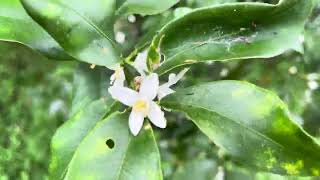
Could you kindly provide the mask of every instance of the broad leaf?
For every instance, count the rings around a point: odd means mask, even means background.
[[[128,129],[128,114],[123,114],[115,113],[97,124],[95,128],[88,134],[77,149],[66,174],[65,179],[75,180],[82,179],[92,179],[115,180],[135,180],[139,179],[154,180],[162,180],[162,175],[160,165],[160,157],[150,124],[146,124],[141,132],[135,137],[131,135]]]
[[[254,58],[266,58],[278,55],[290,49],[302,51],[301,41],[300,38],[304,28],[304,24],[312,9],[313,5],[313,0],[282,0],[278,5],[259,3],[239,3],[227,4],[206,8],[197,9],[171,22],[163,28],[155,38],[153,44],[157,44],[160,42],[161,53],[165,56],[165,61],[158,70],[159,73],[164,73],[175,67],[205,61],[217,61]]]
[[[58,179],[62,177],[66,171],[68,166],[75,151],[79,144],[94,126],[108,114],[113,112],[116,105],[112,98],[108,94],[104,94],[107,90],[109,80],[106,72],[106,68],[99,68],[91,69],[88,64],[81,63],[77,69],[74,76],[74,94],[70,119],[58,129],[53,138],[51,144],[52,158],[51,156],[50,171],[51,179]]]
[[[102,0],[84,1],[70,0],[66,1],[60,0],[21,0],[24,7],[30,16],[44,28],[64,49],[68,53],[78,60],[98,65],[110,67],[119,61],[119,56],[116,50],[116,45],[113,41],[113,27],[114,17],[113,17],[116,6],[115,0],[107,0],[109,1]]]
[[[50,165],[50,179],[55,180],[61,179],[66,172],[70,162],[76,150],[81,142],[95,125],[99,121],[104,117],[111,107],[111,103],[102,98],[93,102],[89,104],[84,108],[79,111],[64,124],[58,129],[53,138],[51,143],[51,147],[52,155]]]
[[[236,81],[219,81],[221,82],[209,83],[200,85],[180,90],[164,99],[161,104],[166,108],[183,112],[212,140],[220,147],[230,154],[234,159],[245,165],[251,166],[260,170],[289,175],[311,175],[318,176],[320,171],[320,145],[298,125],[291,118],[286,106],[277,96],[270,92],[250,84]]]
[[[0,40],[3,41],[16,42],[22,44],[31,48],[37,51],[45,56],[50,59],[59,60],[71,60],[72,58],[66,54],[63,50],[55,40],[51,38],[49,34],[30,18],[23,8],[19,0],[0,0]]]
[[[163,12],[168,9],[180,1],[178,0],[160,0],[162,1],[156,0],[126,0],[120,7],[117,12],[117,14],[126,15],[132,14],[149,15],[159,14],[159,13]]]
[[[93,101],[103,97],[108,100],[111,99],[111,98],[107,92],[107,89],[110,83],[109,78],[111,75],[107,70],[106,68],[98,67],[91,69],[89,65],[85,63],[80,63],[74,75],[73,92],[74,93],[73,98],[72,104],[71,117],[77,112],[83,108],[84,108]]]

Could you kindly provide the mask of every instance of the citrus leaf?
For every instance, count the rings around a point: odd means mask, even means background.
[[[102,98],[102,99],[94,101],[79,111],[58,129],[55,134],[52,140],[51,145],[51,152],[52,150],[50,165],[50,179],[62,179],[67,170],[69,164],[76,150],[80,143],[95,125],[99,121],[105,116],[107,112],[111,105],[110,103],[106,102],[106,100]]]
[[[22,44],[40,53],[50,59],[57,60],[71,60],[72,58],[66,54],[57,42],[40,26],[31,19],[25,11],[22,6],[19,0],[1,0],[0,5],[0,41],[16,42],[17,43]]]
[[[178,0],[161,0],[163,1],[155,0],[126,0],[120,7],[117,11],[117,14],[126,15],[132,14],[149,15],[159,14],[159,13],[163,12],[168,9],[180,1]]]
[[[70,119],[57,130],[51,142],[51,149],[50,176],[51,179],[61,179],[67,170],[67,167],[71,160],[76,149],[87,134],[96,124],[99,121],[109,114],[113,112],[116,104],[110,96],[106,93],[109,82],[109,77],[106,73],[106,68],[98,67],[91,69],[88,64],[80,63],[74,75],[74,94],[70,116]]]
[[[205,8],[201,8],[193,11],[171,22],[164,27],[154,39],[154,44],[159,44],[161,51],[165,58],[164,62],[157,72],[162,74],[176,67],[189,64],[207,61],[219,61],[239,59],[260,58],[269,58],[280,54],[288,50],[293,49],[302,52],[301,39],[305,22],[311,12],[313,5],[313,0],[282,0],[276,5],[261,3],[240,3],[226,4]]]
[[[68,53],[75,58],[81,61],[103,66],[110,67],[119,62],[120,58],[116,48],[117,45],[113,42],[113,33],[114,13],[116,6],[115,0],[107,0],[81,1],[71,0],[67,1],[57,0],[44,0],[40,1],[36,0],[21,0],[22,3],[28,14],[48,32],[64,49]]]
[[[141,132],[135,137],[131,135],[128,129],[128,114],[115,113],[97,124],[95,128],[88,134],[77,149],[75,154],[69,166],[65,179],[75,180],[82,179],[126,180],[147,179],[158,180],[162,179],[162,175],[160,165],[160,157],[150,124],[146,124]]]
[[[204,133],[220,147],[230,154],[235,160],[245,165],[257,168],[258,170],[267,171],[280,174],[287,175],[318,176],[320,171],[320,147],[313,138],[302,129],[291,117],[286,106],[275,94],[250,84],[237,81],[219,81],[221,82],[208,83],[180,90],[173,94],[162,100],[161,106],[178,111],[184,112],[200,129]]]
[[[109,78],[112,74],[108,72],[106,68],[100,67],[95,67],[93,70],[88,64],[84,63],[80,63],[74,74],[73,90],[73,94],[72,107],[70,115],[72,117],[77,112],[95,100],[99,99],[99,98],[103,97],[108,100],[112,98],[110,96],[107,92],[107,87],[109,86],[110,82]]]

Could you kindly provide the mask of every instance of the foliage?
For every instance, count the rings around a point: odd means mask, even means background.
[[[320,144],[316,138],[320,137],[319,108],[320,93],[318,85],[320,78],[319,54],[320,22],[320,2],[315,0],[288,0],[259,2],[228,0],[209,1],[205,0],[160,1],[148,0],[139,1],[133,0],[83,1],[37,0],[5,0],[0,3],[0,28],[1,52],[0,74],[1,78],[0,127],[4,135],[0,139],[0,179],[194,179],[211,179],[215,178],[234,179],[284,179],[289,175],[293,179],[312,179],[312,177],[303,178],[298,176],[320,176]],[[140,89],[139,79],[151,73],[158,73],[161,85],[168,80],[169,73],[176,72],[186,66],[191,68],[173,93],[164,98],[158,98],[157,103],[166,111],[167,129],[158,129],[146,121],[137,137],[130,133],[128,123],[130,109],[122,106],[108,90],[112,73],[117,78],[119,71],[124,70],[126,81],[125,85],[134,90]],[[136,64],[142,54],[146,55],[146,69],[141,70]],[[51,149],[49,154],[49,142],[52,136]],[[73,84],[71,89],[71,74],[73,74]],[[70,60],[56,62],[47,60]],[[171,74],[169,80],[176,76]]]

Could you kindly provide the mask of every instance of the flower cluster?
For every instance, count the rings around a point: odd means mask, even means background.
[[[168,82],[161,85],[159,85],[159,78],[157,73],[151,73],[147,74],[148,70],[146,60],[147,62],[147,51],[138,54],[134,62],[134,66],[140,74],[140,76],[136,78],[139,84],[137,91],[124,86],[125,79],[125,75],[122,67],[118,64],[113,68],[114,72],[110,79],[111,81],[111,86],[108,90],[110,94],[114,99],[119,101],[127,106],[132,107],[132,110],[129,117],[129,127],[132,134],[136,136],[142,128],[144,120],[146,117],[156,126],[160,128],[165,128],[167,123],[163,112],[160,107],[155,100],[156,98],[160,100],[164,97],[175,92],[170,87],[178,82],[184,75],[188,69],[184,69],[178,74],[170,74]]]

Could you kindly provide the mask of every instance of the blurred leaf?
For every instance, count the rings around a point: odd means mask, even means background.
[[[57,130],[52,140],[51,147],[52,151],[52,155],[50,165],[50,169],[51,179],[61,179],[66,172],[70,162],[76,150],[82,141],[87,135],[93,127],[95,127],[96,123],[102,119],[110,108],[111,104],[106,102],[104,98],[93,102],[89,104],[84,108],[80,111],[79,111]]]
[[[213,179],[215,175],[217,172],[217,167],[216,163],[212,160],[206,159],[195,159],[195,160],[188,162],[185,164],[179,167],[177,171],[176,171],[174,175],[173,180],[206,180]]]
[[[117,14],[126,15],[132,14],[149,15],[159,14],[159,13],[163,12],[168,9],[180,1],[178,0],[160,0],[162,1],[156,0],[126,0],[117,11]]]
[[[200,62],[209,61],[257,58],[266,58],[278,55],[290,49],[302,51],[301,41],[299,40],[304,28],[304,24],[312,9],[313,5],[313,0],[282,0],[279,4],[275,5],[259,3],[248,3],[228,4],[195,10],[182,17],[175,20],[166,25],[155,38],[154,45],[160,43],[161,52],[165,57],[164,62],[157,71],[161,74],[166,72],[178,66]]]
[[[50,59],[59,60],[71,60],[72,58],[66,54],[56,41],[50,37],[50,35],[45,31],[36,23],[30,18],[21,5],[19,0],[1,0],[0,5],[0,40],[3,41],[16,42],[22,44],[39,52],[45,56]]]
[[[114,100],[108,96],[110,95],[103,95],[103,91],[107,92],[107,88],[109,84],[108,76],[102,71],[107,69],[99,68],[91,69],[88,64],[81,63],[74,75],[74,95],[72,105],[71,118],[57,130],[52,140],[52,154],[50,166],[51,178],[54,179],[60,179],[66,171],[67,167],[73,156],[76,149],[80,143],[95,125],[99,121],[103,119],[107,114],[113,111],[114,105]]]
[[[85,63],[80,63],[74,75],[74,94],[72,104],[71,117],[80,110],[84,108],[93,101],[98,99],[104,96],[108,96],[104,98],[108,100],[108,101],[111,99],[108,93],[106,93],[110,82],[109,79],[110,75],[107,73],[107,69],[106,68],[98,67],[91,69],[89,65]]]
[[[80,179],[99,179],[112,180],[116,179],[131,180],[144,179],[161,180],[162,176],[160,164],[160,158],[159,154],[151,126],[148,123],[136,137],[132,136],[128,130],[128,114],[123,114],[115,113],[97,124],[95,128],[88,134],[77,149],[68,169],[65,179],[77,180]]]
[[[113,41],[113,29],[114,17],[113,17],[116,6],[115,0],[102,1],[104,0],[84,1],[80,2],[76,0],[64,1],[60,0],[56,1],[52,0],[44,0],[40,1],[36,0],[21,0],[22,3],[28,14],[44,28],[64,49],[68,53],[78,60],[98,65],[110,67],[119,62],[120,58],[116,49],[116,45]]]
[[[255,167],[260,170],[272,172],[280,174],[297,175],[319,175],[320,169],[319,156],[320,147],[311,136],[306,133],[302,128],[293,121],[285,105],[275,94],[250,84],[237,81],[222,81],[214,83],[209,83],[188,88],[179,91],[163,100],[161,104],[167,108],[183,112],[212,140],[220,147],[224,148],[234,159],[246,165]]]

